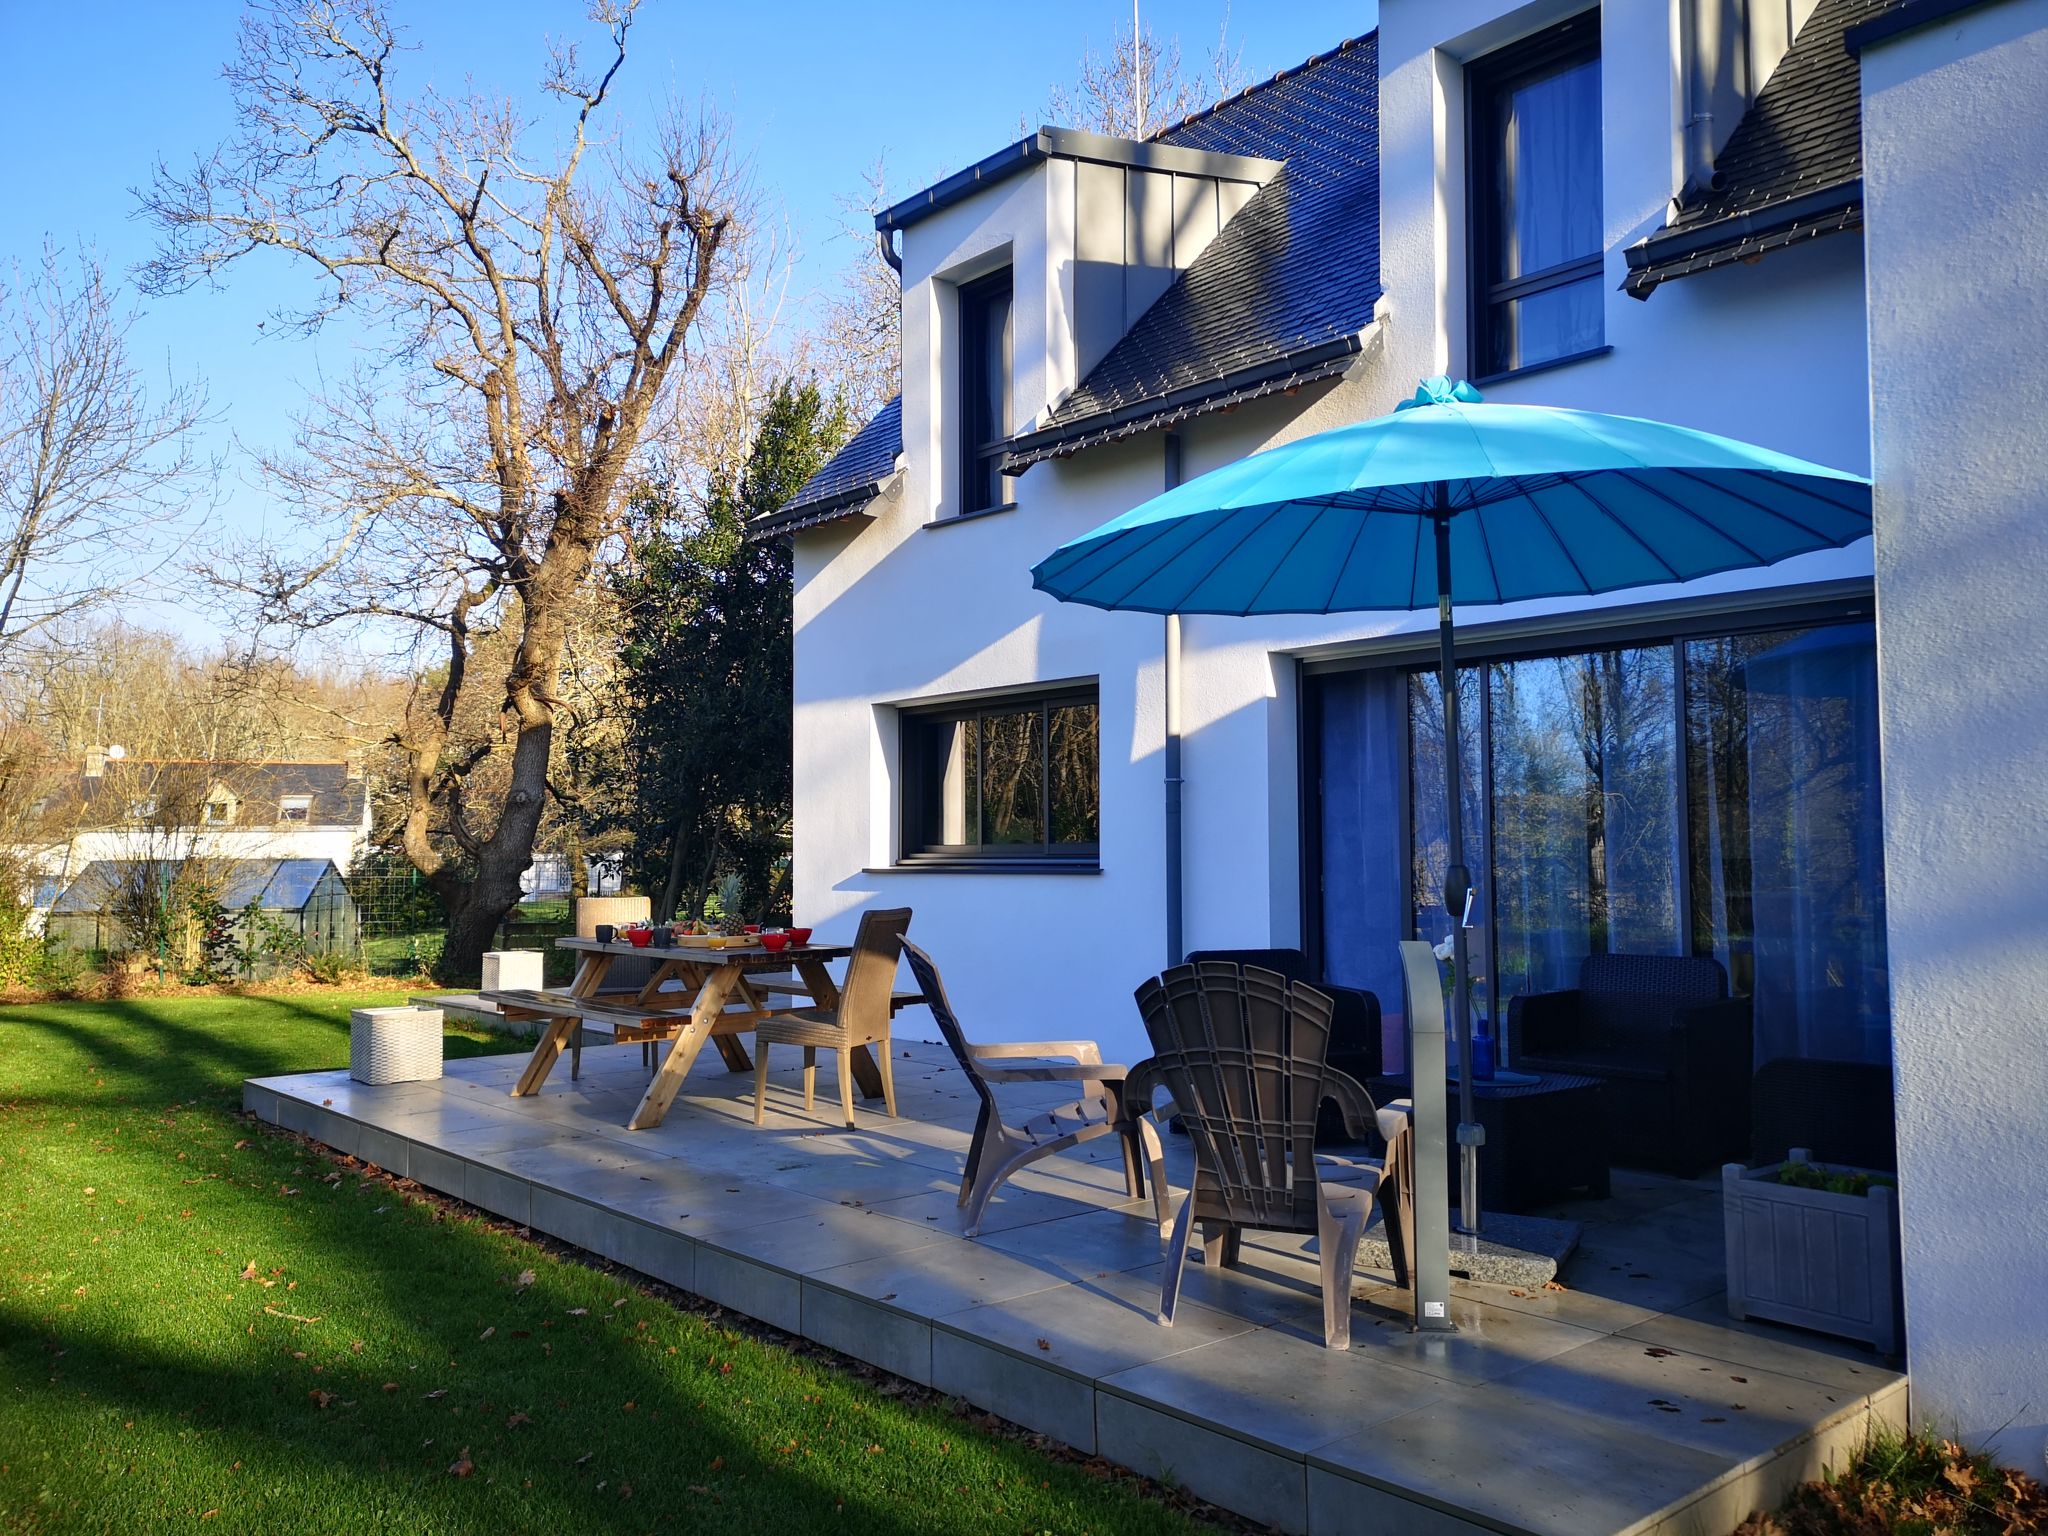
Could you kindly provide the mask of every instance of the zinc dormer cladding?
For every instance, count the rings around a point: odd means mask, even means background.
[[[1016,467],[1265,392],[1339,372],[1357,351],[1378,299],[1378,147],[1376,38],[1368,34],[1138,142],[1048,128],[880,214],[876,226],[885,232],[903,228],[1052,156],[1080,162],[1083,191],[1077,254],[1099,288],[1076,285],[1077,345],[1083,380],[1038,426],[1014,440]],[[900,468],[901,400],[887,406],[777,514],[758,520],[752,536],[771,537],[865,513]],[[1217,226],[1193,255],[1148,249],[1143,197],[1087,196],[1090,165],[1216,181]],[[1113,274],[1106,253],[1114,245],[1123,257]],[[1107,227],[1120,208],[1122,232]]]

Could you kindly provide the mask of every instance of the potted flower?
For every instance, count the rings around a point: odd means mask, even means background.
[[[1787,1162],[1750,1169],[1734,1162],[1723,1166],[1728,1311],[1734,1318],[1764,1318],[1864,1342],[1888,1357],[1899,1355],[1901,1332],[1901,1268],[1895,1178],[1884,1172],[1812,1161],[1806,1148],[1792,1148]]]

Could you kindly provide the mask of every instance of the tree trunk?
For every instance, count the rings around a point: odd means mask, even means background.
[[[447,985],[480,985],[482,956],[492,947],[501,924],[518,905],[523,862],[515,866],[505,859],[492,860],[492,849],[486,845],[485,862],[476,879],[442,888],[442,897],[449,914],[449,926],[441,959],[435,970],[436,979]]]

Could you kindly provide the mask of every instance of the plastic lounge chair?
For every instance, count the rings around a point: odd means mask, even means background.
[[[966,1208],[966,1236],[978,1235],[985,1209],[998,1187],[1022,1167],[1069,1147],[1110,1134],[1122,1137],[1127,1191],[1134,1200],[1145,1193],[1139,1157],[1150,1170],[1156,1218],[1163,1233],[1167,1224],[1167,1198],[1160,1141],[1151,1123],[1128,1111],[1123,1090],[1126,1067],[1101,1062],[1099,1046],[1093,1041],[1021,1042],[979,1045],[968,1040],[946,996],[939,973],[928,955],[906,939],[900,945],[940,1031],[982,1103],[956,1203]],[[991,1084],[1075,1082],[1084,1097],[1013,1125],[1004,1119]]]
[[[851,1053],[857,1046],[878,1045],[877,1058],[887,1115],[895,1118],[896,1108],[889,1041],[899,942],[913,915],[908,909],[867,910],[862,916],[837,1006],[788,1010],[761,1021],[755,1029],[755,1125],[764,1123],[769,1046],[796,1045],[804,1048],[804,1108],[808,1112],[815,1102],[816,1053],[822,1048],[836,1052],[842,1114],[847,1128],[855,1126]]]
[[[1148,1108],[1157,1089],[1166,1089],[1191,1136],[1196,1157],[1193,1183],[1169,1237],[1159,1312],[1160,1324],[1171,1326],[1195,1222],[1204,1228],[1205,1258],[1236,1266],[1244,1229],[1316,1234],[1321,1262],[1326,1347],[1341,1351],[1350,1348],[1351,1283],[1356,1250],[1377,1201],[1383,1201],[1397,1279],[1407,1285],[1410,1219],[1399,1169],[1410,1132],[1410,1118],[1399,1109],[1376,1110],[1364,1087],[1326,1063],[1334,1004],[1324,992],[1265,970],[1221,961],[1174,967],[1140,987],[1135,995],[1156,1055],[1132,1069],[1125,1085],[1134,1109]],[[1389,1144],[1385,1159],[1316,1155],[1313,1144],[1319,1107],[1326,1099],[1336,1102],[1354,1139],[1366,1141],[1376,1132]]]

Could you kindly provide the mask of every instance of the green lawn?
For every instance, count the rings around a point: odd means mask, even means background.
[[[242,1077],[343,1064],[349,1006],[394,999],[325,995],[238,999],[198,997],[0,1007],[0,1531],[492,1532],[660,1531],[1157,1532],[1190,1530],[1189,1520],[1130,1488],[864,1382],[636,1292],[623,1278],[559,1259],[480,1220],[453,1220],[238,1116]],[[467,1056],[505,1047],[451,1031],[449,1053]]]

